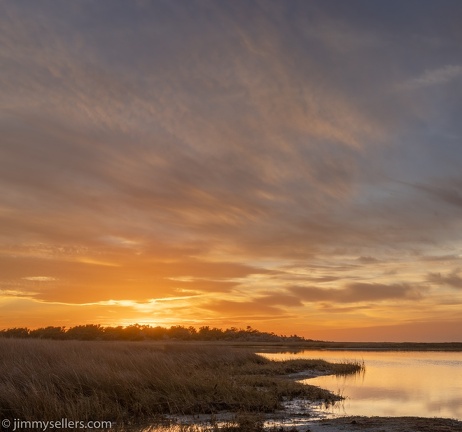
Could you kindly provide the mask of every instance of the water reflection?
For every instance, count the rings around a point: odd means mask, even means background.
[[[320,358],[330,361],[339,361],[352,360],[365,362],[365,369],[364,373],[348,376],[323,376],[303,381],[309,384],[315,385],[343,395],[346,399],[330,408],[331,413],[337,415],[400,416],[443,417],[462,419],[462,352],[406,352],[362,351],[313,351],[294,353],[263,353],[266,357],[279,360],[298,358]]]

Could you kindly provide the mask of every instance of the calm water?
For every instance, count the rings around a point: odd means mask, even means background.
[[[285,353],[261,353],[266,357],[279,360],[295,358],[321,358],[329,361],[364,360],[366,368],[365,373],[345,377],[325,376],[302,381],[340,394],[347,399],[328,409],[333,415],[400,416],[443,417],[462,419],[462,352],[414,352],[340,351],[317,351],[311,350],[295,354]]]

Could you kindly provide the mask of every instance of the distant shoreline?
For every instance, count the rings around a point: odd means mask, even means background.
[[[233,346],[258,347],[269,348],[273,347],[278,349],[285,348],[297,352],[305,350],[323,350],[340,351],[344,350],[353,351],[442,351],[446,352],[451,351],[457,352],[462,351],[462,342],[434,343],[406,342],[399,343],[395,342],[325,342],[321,341],[311,342],[261,342],[257,343],[253,342],[234,342],[228,343],[220,341],[204,343],[224,344]]]
[[[0,329],[0,338],[10,339],[69,340],[94,341],[129,341],[134,342],[141,341],[163,343],[185,343],[216,344],[240,346],[286,347],[299,350],[322,349],[336,350],[415,351],[462,351],[462,342],[388,342],[384,341],[378,342],[345,342],[316,340],[294,335],[288,336],[257,330],[248,325],[245,329],[233,327],[225,329],[207,326],[196,327],[174,326],[168,327],[133,324],[125,327],[121,326],[114,327],[97,324],[85,324],[67,328],[62,326],[50,326],[31,329],[24,327],[17,327],[5,329]]]

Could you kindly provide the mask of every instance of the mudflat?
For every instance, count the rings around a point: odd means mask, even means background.
[[[343,417],[332,419],[313,422],[303,431],[310,432],[354,432],[358,431],[371,432],[462,432],[462,422],[453,419],[431,418],[409,417]]]

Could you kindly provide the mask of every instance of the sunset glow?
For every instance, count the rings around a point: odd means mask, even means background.
[[[236,1],[29,1],[5,1],[0,4],[0,327],[71,326],[81,324],[246,327],[325,340],[426,341],[462,341],[462,26],[461,1]]]

